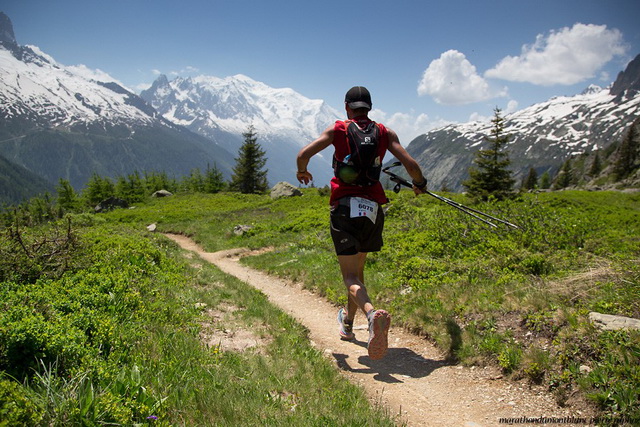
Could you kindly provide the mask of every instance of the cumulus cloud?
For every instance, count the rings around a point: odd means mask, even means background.
[[[475,67],[467,59],[463,53],[455,50],[446,51],[437,59],[432,61],[425,71],[417,89],[419,95],[430,95],[437,103],[448,105],[462,105],[482,101],[506,94],[506,89],[496,90],[491,88],[488,82],[478,74]]]
[[[370,112],[369,116],[374,120],[383,123],[398,134],[399,139],[403,146],[407,146],[410,142],[418,136],[424,134],[430,130],[439,127],[444,126],[450,122],[442,120],[433,120],[426,114],[417,114],[413,111],[406,113],[398,112],[390,115],[379,109],[375,109]]]
[[[570,28],[566,27],[556,31],[551,31],[548,36],[538,35],[535,42],[531,45],[523,45],[520,56],[508,56],[500,61],[495,67],[485,72],[484,76],[488,78],[497,78],[510,81],[525,82],[546,86],[558,84],[567,85],[575,84],[595,76],[597,71],[614,57],[626,54],[628,46],[624,43],[622,33],[616,29],[609,29],[604,25],[583,24],[579,23]]]
[[[88,80],[92,80],[102,82],[115,82],[121,85],[121,83],[112,77],[107,73],[99,69],[91,69],[82,63],[78,65],[67,66],[66,69],[71,72]]]
[[[168,73],[169,75],[174,76],[178,76],[186,74],[194,74],[199,72],[199,68],[191,66],[187,66],[179,70],[173,70]],[[158,70],[153,70],[156,71]]]
[[[510,100],[507,105],[506,110],[505,108],[505,113],[508,114],[512,113],[517,111],[518,107],[518,102],[515,100]]]

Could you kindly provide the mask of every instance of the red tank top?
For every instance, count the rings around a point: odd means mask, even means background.
[[[388,202],[387,198],[381,183],[378,182],[370,186],[347,185],[336,177],[332,177],[331,182],[331,191],[330,204],[333,205],[337,203],[339,199],[350,196],[361,197],[374,201],[380,204],[384,204]],[[343,159],[349,153],[348,148],[348,143],[346,139],[347,131],[347,127],[351,121],[353,121],[363,128],[372,121],[366,116],[361,116],[351,120],[341,121],[336,121],[334,128],[333,144],[335,151],[334,155],[339,159]],[[381,161],[384,159],[388,146],[388,136],[387,129],[381,123],[376,123],[380,130],[379,153]]]

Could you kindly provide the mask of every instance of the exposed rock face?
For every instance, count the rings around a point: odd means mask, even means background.
[[[162,189],[157,191],[152,194],[152,197],[159,198],[164,197],[168,197],[173,195],[173,193],[172,193],[167,190]]]
[[[114,197],[111,197],[107,199],[100,202],[93,210],[97,213],[106,212],[112,210],[116,208],[128,208],[129,204],[125,200]]]
[[[9,17],[4,13],[0,11],[0,43],[6,43],[12,45],[16,45],[17,43],[15,37],[12,23]]]
[[[596,312],[591,312],[589,315],[589,319],[594,325],[603,330],[616,330],[627,329],[640,330],[640,320],[632,318],[621,316],[603,314]]]
[[[620,72],[610,91],[611,95],[615,96],[620,101],[623,97],[628,99],[633,97],[638,93],[640,93],[640,55],[638,55],[628,65],[624,71]]]
[[[284,197],[302,196],[302,192],[298,188],[287,182],[278,182],[271,190],[271,198],[276,199]]]

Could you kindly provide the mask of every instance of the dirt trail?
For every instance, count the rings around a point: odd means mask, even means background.
[[[337,335],[336,307],[319,297],[295,284],[241,265],[238,261],[245,251],[240,249],[208,253],[185,236],[166,234],[186,250],[195,252],[203,259],[214,264],[223,271],[244,281],[266,294],[269,300],[309,329],[311,342],[328,356],[350,380],[364,388],[372,401],[386,406],[399,423],[403,422],[410,426],[500,426],[500,418],[541,417],[555,418],[587,416],[569,408],[560,408],[543,388],[512,383],[503,379],[498,371],[488,368],[470,368],[448,364],[443,356],[429,342],[392,325],[389,335],[389,351],[384,359],[375,362],[367,357],[366,342],[368,335],[366,321],[360,312],[356,318],[355,328],[356,342],[341,341]]]

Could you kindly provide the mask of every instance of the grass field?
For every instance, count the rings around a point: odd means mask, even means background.
[[[3,235],[2,303],[5,309],[0,316],[0,402],[17,401],[14,413],[60,425],[68,420],[96,422],[125,420],[162,425],[187,424],[201,419],[224,425],[272,424],[319,425],[393,425],[393,420],[380,408],[371,408],[358,389],[344,382],[326,360],[309,346],[304,330],[245,285],[208,266],[194,267],[177,255],[175,247],[160,236],[145,232],[146,225],[156,223],[159,231],[188,234],[208,251],[239,247],[275,247],[273,251],[245,260],[254,267],[302,282],[337,305],[346,301],[328,231],[328,198],[316,189],[306,189],[303,197],[273,200],[266,196],[223,193],[212,195],[185,195],[153,200],[104,215],[76,215],[71,218],[73,233],[64,271],[22,257],[9,232]],[[640,317],[640,194],[616,192],[564,192],[525,194],[517,200],[478,204],[476,208],[519,225],[520,230],[492,229],[433,198],[402,193],[393,196],[387,211],[383,250],[370,256],[365,270],[367,285],[376,305],[392,311],[396,322],[430,339],[460,364],[497,365],[514,380],[546,384],[562,404],[576,391],[590,400],[611,424],[640,419],[640,333],[627,331],[601,332],[588,322],[589,311]],[[263,346],[240,353],[202,345],[202,333],[227,323],[258,333]],[[63,238],[68,224],[61,222],[57,232],[51,228],[23,230],[23,241],[29,245]],[[232,233],[237,224],[251,227],[243,236]],[[471,204],[460,195],[451,195],[457,202]]]

